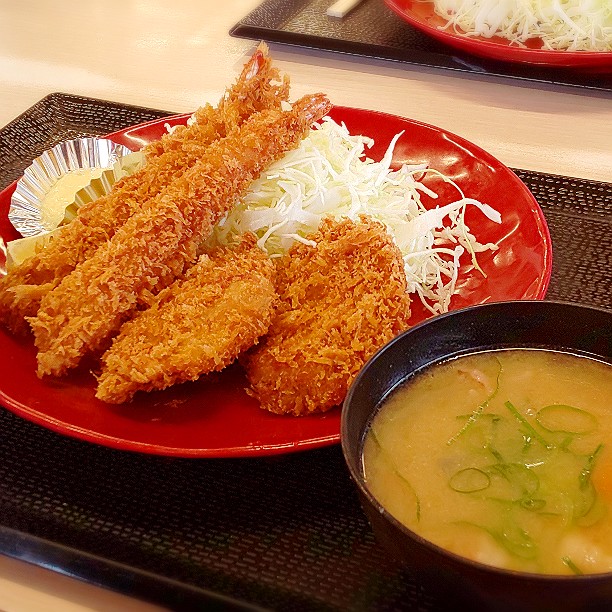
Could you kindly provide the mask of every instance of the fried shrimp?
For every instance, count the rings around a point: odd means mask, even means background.
[[[198,379],[201,375],[214,371],[219,371],[234,361],[239,354],[253,346],[269,327],[276,295],[273,282],[274,266],[266,254],[256,246],[256,236],[248,233],[237,248],[219,247],[209,254],[203,254],[182,280],[178,280],[160,293],[152,306],[123,325],[112,346],[102,357],[102,371],[99,377],[96,398],[109,403],[121,403],[129,400],[136,392],[163,389],[177,383]]]
[[[0,279],[0,321],[15,333],[28,329],[23,317],[36,315],[40,300],[80,263],[91,257],[102,244],[106,243],[134,212],[140,210],[145,202],[159,194],[174,180],[195,165],[212,142],[224,137],[251,115],[269,109],[280,109],[282,102],[288,99],[289,82],[286,77],[281,80],[277,69],[272,66],[265,44],[262,44],[245,66],[238,80],[226,93],[217,107],[206,105],[196,111],[193,122],[186,126],[181,126],[145,147],[146,164],[141,170],[119,182],[111,193],[82,207],[75,220],[60,229],[48,246]]]
[[[245,66],[235,84],[224,95],[216,108],[208,104],[201,107],[194,113],[193,120],[187,125],[176,126],[169,134],[148,144],[144,149],[147,158],[152,155],[157,156],[173,151],[183,154],[186,145],[193,141],[197,142],[209,138],[210,126],[214,126],[220,135],[227,135],[228,127],[239,125],[250,115],[271,108],[281,108],[281,103],[289,100],[289,78],[285,75],[281,78],[279,70],[272,65],[267,45],[262,42]]]
[[[318,232],[308,238],[318,246],[297,243],[279,260],[276,285],[280,301],[269,332],[255,349],[246,354],[243,360],[250,385],[249,393],[259,400],[261,407],[272,412],[299,416],[329,410],[343,401],[349,386],[359,370],[378,348],[408,327],[410,305],[401,253],[382,224],[363,216],[361,222],[324,220]]]
[[[61,375],[78,364],[84,355],[104,349],[123,323],[139,308],[146,308],[152,301],[152,297],[184,273],[195,260],[198,245],[211,233],[213,227],[263,169],[299,143],[313,123],[328,112],[331,104],[323,94],[317,94],[299,99],[290,111],[268,110],[253,115],[226,137],[211,144],[200,159],[156,197],[148,201],[120,227],[110,240],[99,247],[93,256],[81,263],[52,291],[43,297],[37,316],[29,318],[38,351],[38,375]]]

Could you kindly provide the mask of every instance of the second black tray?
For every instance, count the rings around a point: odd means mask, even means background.
[[[534,66],[483,59],[453,49],[420,32],[394,14],[381,0],[365,0],[344,19],[331,18],[326,15],[326,10],[335,0],[267,0],[243,18],[230,30],[230,34],[237,37],[280,43],[379,59],[393,60],[408,64],[445,69],[476,75],[485,75],[511,78],[558,85],[570,86],[591,90],[612,91],[612,75],[588,73],[566,69]]]

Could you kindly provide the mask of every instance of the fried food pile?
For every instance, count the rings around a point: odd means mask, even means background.
[[[42,299],[82,263],[94,255],[99,247],[107,243],[134,213],[141,210],[145,204],[173,187],[174,181],[181,178],[200,161],[212,143],[219,143],[236,132],[249,117],[255,120],[263,111],[280,113],[282,103],[288,101],[289,83],[287,77],[281,80],[278,70],[273,67],[265,46],[261,46],[246,65],[237,81],[224,95],[217,107],[206,105],[195,112],[195,121],[187,126],[181,126],[145,148],[146,164],[140,171],[120,181],[109,195],[98,199],[80,208],[77,218],[64,227],[45,249],[0,279],[0,322],[16,333],[29,332],[26,316],[36,316]],[[284,151],[278,151],[279,158]]]
[[[130,400],[136,392],[160,389],[222,369],[239,358],[245,366],[252,394],[267,411],[296,415],[328,410],[340,403],[357,371],[379,347],[408,326],[409,302],[401,254],[382,225],[363,217],[360,222],[327,220],[311,239],[317,245],[298,244],[279,260],[268,259],[253,235],[245,234],[238,244],[207,249],[204,245],[215,227],[263,170],[299,144],[313,124],[329,112],[331,104],[323,93],[305,96],[288,107],[289,81],[273,66],[263,43],[215,108],[207,104],[196,112],[193,120],[145,147],[146,164],[141,170],[117,183],[110,194],[82,207],[76,217],[45,248],[0,278],[0,323],[17,335],[33,332],[37,355],[37,376],[63,376],[87,358],[98,358],[96,398],[116,405]]]

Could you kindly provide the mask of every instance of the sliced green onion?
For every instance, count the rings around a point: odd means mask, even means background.
[[[597,498],[597,493],[594,486],[589,480],[585,485],[580,487],[579,495],[574,504],[574,509],[573,513],[574,519],[581,519],[588,516],[595,505]]]
[[[496,529],[480,525],[467,521],[459,521],[454,524],[462,524],[471,526],[486,532],[501,546],[512,555],[525,559],[534,559],[537,555],[537,547],[534,541],[527,532],[513,524],[501,529]]]
[[[525,498],[525,499],[520,500],[520,506],[526,510],[533,511],[537,512],[546,506],[546,500],[542,499]]]
[[[583,575],[583,573],[576,565],[572,560],[572,559],[566,556],[562,557],[562,562],[576,575]]]
[[[508,526],[500,532],[492,534],[503,547],[511,553],[519,557],[527,559],[534,559],[537,555],[537,547],[534,541],[526,531],[513,524]]]
[[[416,519],[419,523],[421,515],[421,508],[420,499],[414,488],[408,480],[401,474],[392,458],[385,448],[382,445],[375,432],[374,427],[370,427],[370,434],[379,451],[384,454],[385,458],[390,465],[394,474],[403,482],[413,495],[415,499],[416,513]]]
[[[525,428],[530,435],[548,449],[554,448],[554,446],[546,441],[533,427],[525,418],[516,408],[510,401],[506,401],[505,405],[508,409],[517,419]]]
[[[583,489],[590,483],[591,477],[595,464],[597,458],[603,449],[603,443],[600,443],[592,454],[588,456],[586,465],[581,471],[579,476],[580,488]]]
[[[457,471],[451,478],[449,482],[450,487],[455,491],[462,493],[473,493],[487,489],[490,485],[490,478],[487,473],[477,468],[468,468]]]
[[[496,377],[496,385],[494,390],[472,413],[462,428],[451,438],[447,441],[447,445],[452,444],[461,436],[482,416],[484,410],[499,391],[500,383],[500,377],[503,369],[501,363],[497,357],[494,358],[498,365],[498,371]]]
[[[570,405],[558,404],[554,404],[546,406],[539,410],[535,418],[538,424],[544,429],[551,432],[560,432],[568,434],[577,434],[579,435],[591,433],[597,428],[598,422],[595,416],[588,412]]]
[[[523,464],[519,463],[507,463],[503,462],[492,467],[497,471],[510,483],[515,485],[521,489],[523,495],[529,496],[534,493],[539,489],[540,482],[537,475]]]

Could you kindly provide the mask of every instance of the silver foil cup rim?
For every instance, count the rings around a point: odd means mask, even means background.
[[[71,172],[91,168],[107,169],[112,167],[122,157],[130,153],[130,149],[109,139],[90,137],[83,137],[62,142],[44,152],[33,161],[17,184],[10,203],[8,218],[15,229],[23,236],[34,236],[54,228],[45,227],[42,222],[42,208],[45,197],[61,176]]]

